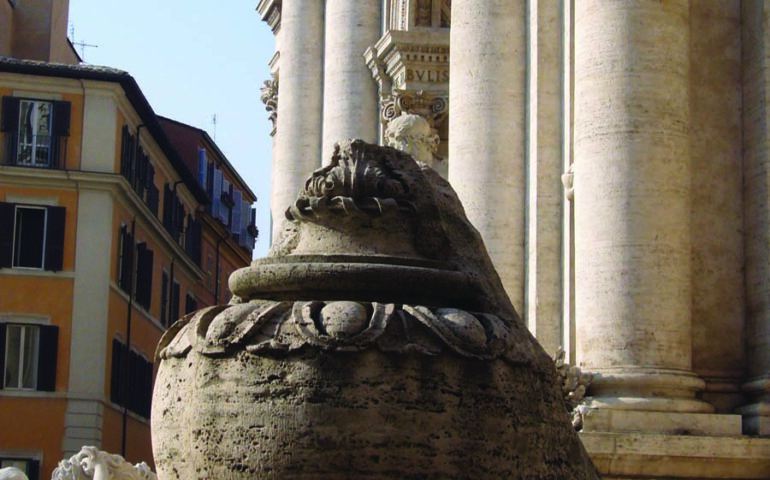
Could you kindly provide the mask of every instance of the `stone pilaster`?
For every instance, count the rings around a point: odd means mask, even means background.
[[[376,42],[380,35],[382,2],[378,0],[327,0],[325,8],[326,21],[325,48],[323,125],[323,154],[325,159],[331,155],[335,143],[346,138],[357,138],[374,143],[378,138],[378,100],[377,86],[371,77],[371,73],[363,56],[365,50]]]
[[[675,0],[667,2],[582,0],[575,3],[575,261],[576,291],[577,359],[581,367],[595,374],[592,386],[593,406],[601,408],[680,412],[710,412],[714,407],[695,398],[705,383],[692,372],[690,209],[689,1]]]
[[[280,70],[281,100],[278,105],[272,171],[271,210],[273,225],[273,239],[280,229],[286,208],[291,205],[303,184],[307,171],[318,168],[321,156],[323,85],[319,80],[323,77],[323,62],[324,18],[323,3],[316,0],[294,0],[282,4],[280,35]]]
[[[768,232],[770,228],[770,162],[767,155],[770,150],[770,132],[769,128],[770,98],[767,91],[770,84],[770,67],[767,56],[770,49],[770,5],[765,1],[745,2],[742,7],[743,33],[743,90],[744,210],[745,273],[747,304],[747,322],[746,349],[748,378],[742,389],[750,398],[750,403],[737,410],[743,417],[744,433],[770,435],[770,250],[768,246]]]
[[[523,312],[524,280],[525,152],[526,84],[526,2],[522,0],[454,0],[452,7],[452,33],[450,39],[451,64],[449,138],[449,179],[462,201],[469,219],[480,232],[508,294],[518,312]]]

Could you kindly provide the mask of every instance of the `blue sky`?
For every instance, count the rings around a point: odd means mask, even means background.
[[[97,45],[95,49],[86,47],[82,55],[87,63],[114,67],[128,71],[137,81],[156,113],[206,130],[258,197],[257,210],[257,224],[261,233],[255,249],[255,256],[264,256],[269,246],[269,200],[271,149],[270,126],[264,106],[261,102],[259,89],[269,76],[267,63],[274,53],[274,39],[271,31],[255,11],[257,0],[134,0],[127,2],[100,0],[70,0],[69,24],[74,28],[74,41]],[[216,115],[216,132],[212,121],[212,115]]]

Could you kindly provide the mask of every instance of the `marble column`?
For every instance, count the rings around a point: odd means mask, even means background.
[[[325,46],[323,126],[323,154],[324,162],[328,161],[336,142],[349,138],[358,138],[375,144],[378,139],[378,114],[379,110],[377,86],[366,63],[363,55],[365,50],[376,43],[380,36],[382,5],[381,0],[326,0],[325,15]]]
[[[744,433],[770,436],[770,247],[770,161],[768,153],[770,149],[770,63],[767,56],[770,51],[770,1],[753,1],[742,4],[743,86],[744,216],[745,270],[747,313],[746,355],[747,359],[747,381],[742,388],[749,397],[749,403],[737,410],[743,417]]]
[[[524,282],[525,150],[526,86],[526,0],[454,0],[452,7],[452,29],[450,39],[450,56],[451,72],[449,112],[449,180],[462,201],[469,219],[480,232],[506,290],[518,312],[523,313]]]
[[[574,126],[575,170],[575,249],[577,357],[580,367],[595,374],[590,393],[594,398],[592,406],[600,408],[679,412],[713,412],[712,406],[695,398],[705,383],[692,372],[690,211],[689,0],[672,0],[667,2],[582,0],[575,2]]]
[[[274,240],[282,227],[285,210],[295,199],[306,177],[321,164],[323,84],[323,61],[324,17],[323,2],[316,0],[293,0],[282,3],[280,39],[280,68],[279,72],[280,92],[272,170],[271,210]]]

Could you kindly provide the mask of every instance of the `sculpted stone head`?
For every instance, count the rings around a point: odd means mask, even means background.
[[[427,120],[418,115],[410,114],[403,114],[390,121],[385,133],[387,145],[403,151],[410,154],[416,160],[433,167],[435,162],[434,155],[437,149],[440,140],[437,131],[431,127]]]

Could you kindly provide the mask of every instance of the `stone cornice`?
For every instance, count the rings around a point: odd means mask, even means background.
[[[269,25],[273,33],[276,34],[280,28],[282,0],[260,0],[256,8],[257,11],[263,21]]]

